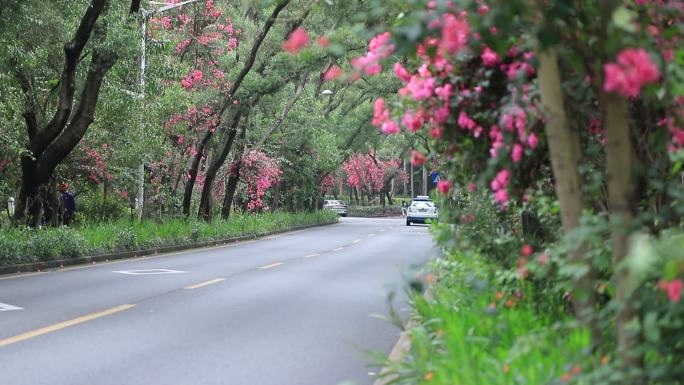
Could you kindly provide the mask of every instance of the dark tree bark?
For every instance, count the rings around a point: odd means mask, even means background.
[[[226,141],[221,152],[212,162],[212,163],[206,172],[204,190],[203,188],[198,214],[198,218],[202,219],[206,221],[210,221],[212,216],[212,208],[211,195],[213,183],[219,170],[224,163],[233,146],[234,141],[237,134],[237,128],[241,120],[242,112],[240,109],[233,119],[233,124],[226,137]]]
[[[131,3],[130,9],[130,13],[133,14],[139,12],[140,8],[140,0],[132,0]]]
[[[251,70],[255,62],[259,49],[268,33],[275,22],[280,12],[289,4],[290,0],[282,0],[276,6],[271,15],[256,38],[253,44],[249,55],[240,72],[228,91],[218,112],[218,116],[222,116],[225,112],[233,103],[234,96],[245,78]],[[185,216],[189,215],[191,202],[198,169],[201,159],[204,154],[205,147],[213,135],[212,130],[207,130],[198,143],[196,147],[196,153],[191,164],[190,170],[188,171],[189,177],[186,185],[183,203],[183,212]]]
[[[74,111],[75,76],[82,52],[94,29],[96,22],[106,7],[107,0],[93,0],[84,15],[72,40],[64,45],[65,64],[61,74],[57,109],[48,123],[43,127],[39,127],[37,123],[34,96],[29,82],[30,77],[24,74],[17,74],[27,100],[24,115],[28,136],[27,154],[21,158],[22,179],[16,213],[17,222],[35,227],[40,224],[40,214],[43,203],[43,198],[48,192],[48,183],[56,167],[77,145],[94,119],[95,109],[104,77],[115,63],[118,57],[114,53],[97,50],[93,51],[88,73],[76,108]]]
[[[234,155],[232,170],[226,185],[226,189],[221,214],[223,219],[225,220],[229,218],[234,197],[240,177],[241,160],[245,147],[246,125],[244,125],[241,130],[239,139],[241,142],[240,150]]]

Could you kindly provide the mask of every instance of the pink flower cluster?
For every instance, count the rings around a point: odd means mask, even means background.
[[[191,71],[190,72],[186,77],[181,80],[181,86],[187,90],[191,88],[197,83],[201,81],[203,77],[203,72],[199,70],[196,69]]]
[[[485,46],[481,55],[481,59],[484,65],[488,67],[492,67],[497,65],[500,61],[501,60],[498,54],[489,48],[490,47]]]
[[[340,67],[336,65],[331,65],[325,72],[323,76],[323,80],[326,81],[330,81],[335,79],[341,76],[344,72]]]
[[[421,152],[416,150],[412,150],[411,155],[411,164],[414,166],[419,166],[423,165],[426,161],[427,159],[425,155]]]
[[[504,204],[509,201],[509,197],[506,189],[509,183],[510,175],[509,171],[505,169],[499,171],[494,179],[490,184],[491,189],[495,192],[495,200],[497,203]]]
[[[671,302],[678,302],[681,298],[681,293],[684,288],[684,282],[679,279],[675,279],[670,281],[664,280],[660,280],[658,284],[659,289],[666,293],[668,297]]]
[[[382,67],[380,61],[390,56],[394,50],[394,45],[390,44],[391,35],[389,32],[385,32],[376,36],[370,40],[367,53],[363,56],[352,59],[351,64],[353,68],[368,75],[376,75],[382,71]]]
[[[243,155],[242,160],[242,165],[240,171],[240,176],[245,182],[249,201],[246,208],[250,211],[263,210],[268,210],[268,206],[264,203],[263,198],[266,194],[266,191],[276,183],[282,173],[279,160],[269,156],[262,151],[252,150]],[[234,165],[233,165],[230,172],[232,172]]]
[[[406,173],[399,166],[399,162],[395,160],[391,160],[387,161],[374,159],[374,156],[367,154],[355,154],[342,165],[342,169],[347,176],[347,185],[358,188],[363,191],[371,192],[375,193],[380,191],[389,175],[393,175],[402,182],[408,179]]]
[[[442,33],[441,46],[444,50],[450,54],[455,54],[459,52],[467,46],[470,27],[467,21],[464,17],[457,16],[453,14],[445,14],[443,18],[441,33]]]
[[[309,44],[310,39],[308,33],[301,26],[292,32],[287,39],[282,45],[283,50],[292,54],[296,54],[303,48]]]
[[[621,95],[627,97],[635,97],[639,95],[644,85],[657,82],[660,77],[659,67],[653,62],[650,55],[642,48],[635,49],[631,48],[622,51],[618,54],[616,63],[608,63],[604,65],[604,73],[605,77],[603,87],[606,92],[617,92]]]
[[[383,132],[387,134],[391,134],[398,133],[400,129],[397,123],[390,119],[390,114],[389,110],[385,106],[384,99],[378,98],[374,104],[373,115],[373,119],[371,123],[373,126],[380,127]]]

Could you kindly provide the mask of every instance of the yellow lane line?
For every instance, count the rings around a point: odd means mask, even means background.
[[[127,310],[135,306],[134,304],[125,304],[102,311],[90,314],[70,320],[62,322],[38,329],[12,337],[0,340],[0,347],[5,346],[19,342],[63,329],[72,326],[99,318],[103,317]]]
[[[261,266],[260,269],[267,269],[275,267],[281,265],[285,264],[281,262],[277,262],[279,263],[268,264],[270,265]]]
[[[16,275],[7,276],[3,277],[0,277],[0,281],[19,278],[32,276],[44,274],[48,273],[45,271],[39,271],[41,272],[23,273],[16,273]]]
[[[358,240],[355,240],[351,243],[356,244],[362,241],[361,240],[361,239],[356,239]]]
[[[344,249],[344,247],[339,247],[332,250],[335,252],[340,251]]]
[[[312,254],[309,255],[303,257],[305,258],[310,258],[318,256],[320,256],[320,254],[319,253],[316,253]]]
[[[214,284],[224,281],[225,281],[225,278],[217,278],[208,281],[193,285],[185,287],[185,289],[192,290],[190,289],[195,289]]]

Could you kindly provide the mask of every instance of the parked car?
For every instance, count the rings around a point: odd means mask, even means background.
[[[418,196],[413,199],[408,207],[406,214],[406,225],[409,226],[413,223],[424,223],[428,220],[438,221],[438,210],[433,201],[427,196]]]
[[[346,205],[343,201],[339,200],[324,200],[323,207],[325,209],[327,209],[335,212],[339,214],[340,216],[345,217],[348,215],[348,210]]]

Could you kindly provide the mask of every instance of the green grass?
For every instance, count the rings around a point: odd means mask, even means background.
[[[548,314],[540,314],[524,290],[519,292],[499,293],[486,267],[474,260],[437,261],[436,281],[430,289],[430,295],[428,299],[419,294],[415,295],[413,303],[417,326],[410,330],[411,349],[403,361],[388,364],[396,378],[394,384],[512,385],[561,384],[563,376],[572,377],[573,370],[578,374],[587,358],[585,354],[589,341],[589,334],[584,330],[576,327],[561,311]]]
[[[216,220],[211,223],[187,219],[170,219],[163,222],[151,221],[135,222],[124,220],[110,223],[88,224],[79,227],[67,228],[26,229],[6,228],[0,233],[0,266],[64,259],[80,256],[132,250],[142,250],[165,246],[188,245],[201,241],[216,240],[240,236],[265,234],[273,231],[284,230],[303,225],[333,223],[338,220],[337,214],[325,211],[293,213],[280,212],[256,214],[237,214],[226,221]]]

